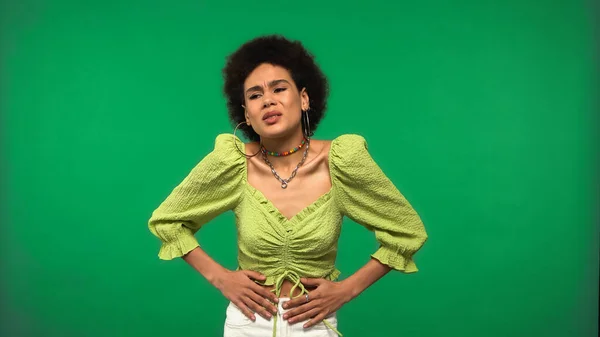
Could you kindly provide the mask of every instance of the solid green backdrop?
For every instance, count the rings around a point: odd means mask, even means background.
[[[596,336],[598,307],[597,129],[596,100],[599,88],[594,52],[593,11],[582,1],[507,0],[503,1],[312,1],[293,2],[124,0],[118,1],[0,1],[2,149],[2,306],[0,335],[10,337],[96,337],[221,336],[227,299],[180,259],[168,262],[157,260],[159,241],[146,229],[150,213],[213,146],[216,134],[232,131],[221,92],[223,59],[244,41],[265,33],[280,33],[305,42],[331,81],[330,108],[315,137],[329,140],[343,133],[363,134],[375,159],[421,215],[431,238],[416,256],[419,273],[408,275],[392,272],[339,311],[339,329],[348,336],[489,336]],[[228,268],[236,268],[236,234],[233,215],[227,212],[203,228],[197,237],[208,253]],[[349,220],[344,222],[337,265],[346,277],[364,264],[377,246],[372,234]]]

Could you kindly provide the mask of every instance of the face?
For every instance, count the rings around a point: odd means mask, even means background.
[[[302,132],[301,117],[302,110],[308,109],[309,98],[304,88],[299,91],[291,77],[290,73],[284,68],[279,66],[265,63],[260,65],[249,74],[244,83],[244,101],[246,122],[250,124],[256,133],[265,138],[279,138]]]

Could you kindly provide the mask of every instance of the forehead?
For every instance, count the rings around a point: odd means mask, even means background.
[[[248,76],[244,82],[244,89],[255,86],[264,86],[265,84],[275,80],[284,79],[293,84],[294,83],[288,70],[280,66],[266,63],[263,63],[255,68]]]

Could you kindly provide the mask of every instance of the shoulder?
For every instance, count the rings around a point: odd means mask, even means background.
[[[218,135],[215,140],[215,150],[220,151],[233,151],[242,158],[244,158],[243,153],[250,156],[258,154],[259,148],[259,142],[252,142],[246,143],[238,137],[230,133],[223,133]]]
[[[367,142],[364,136],[354,134],[345,134],[338,137],[333,140],[330,152],[329,161],[332,175],[338,177],[344,176],[351,180],[361,176],[367,177],[379,170],[378,166],[369,152]]]
[[[365,138],[361,135],[357,134],[343,134],[339,136],[332,140],[332,143],[339,143],[343,144],[350,143],[364,143],[366,142]]]
[[[239,148],[243,148],[245,144],[236,136],[232,134],[227,133],[218,134],[215,138],[214,145],[214,150],[226,150],[235,149],[236,144]]]
[[[245,158],[243,154],[245,150],[245,144],[238,138],[232,134],[224,133],[216,135],[214,142],[214,149],[203,159],[213,162],[217,162],[222,164],[235,165],[243,165],[245,162]]]
[[[339,136],[331,141],[331,148],[330,153],[332,158],[341,159],[348,159],[353,157],[363,152],[367,152],[367,144],[366,140],[363,136],[356,134],[344,134]]]
[[[329,156],[329,162],[332,175],[337,177],[342,175],[353,176],[359,171],[365,171],[360,168],[368,164],[373,160],[367,150],[367,142],[363,136],[355,134],[343,134],[332,140]]]

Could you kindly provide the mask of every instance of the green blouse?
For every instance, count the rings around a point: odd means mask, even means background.
[[[427,235],[420,217],[372,158],[368,151],[365,139],[358,135],[342,135],[332,141],[328,159],[332,188],[289,220],[259,191],[247,182],[247,159],[239,153],[234,144],[234,138],[241,151],[245,150],[244,144],[232,134],[221,134],[216,137],[214,150],[204,158],[153,213],[149,223],[150,231],[162,241],[159,257],[167,260],[182,256],[200,245],[194,235],[202,226],[221,213],[231,210],[235,213],[238,235],[238,269],[258,271],[266,276],[265,285],[275,285],[278,297],[284,280],[289,280],[304,291],[299,281],[299,277],[322,278],[335,281],[340,273],[335,264],[342,221],[344,215],[373,232],[380,246],[371,256],[394,269],[407,273],[416,272],[417,268],[413,260],[413,255],[426,241]]]

